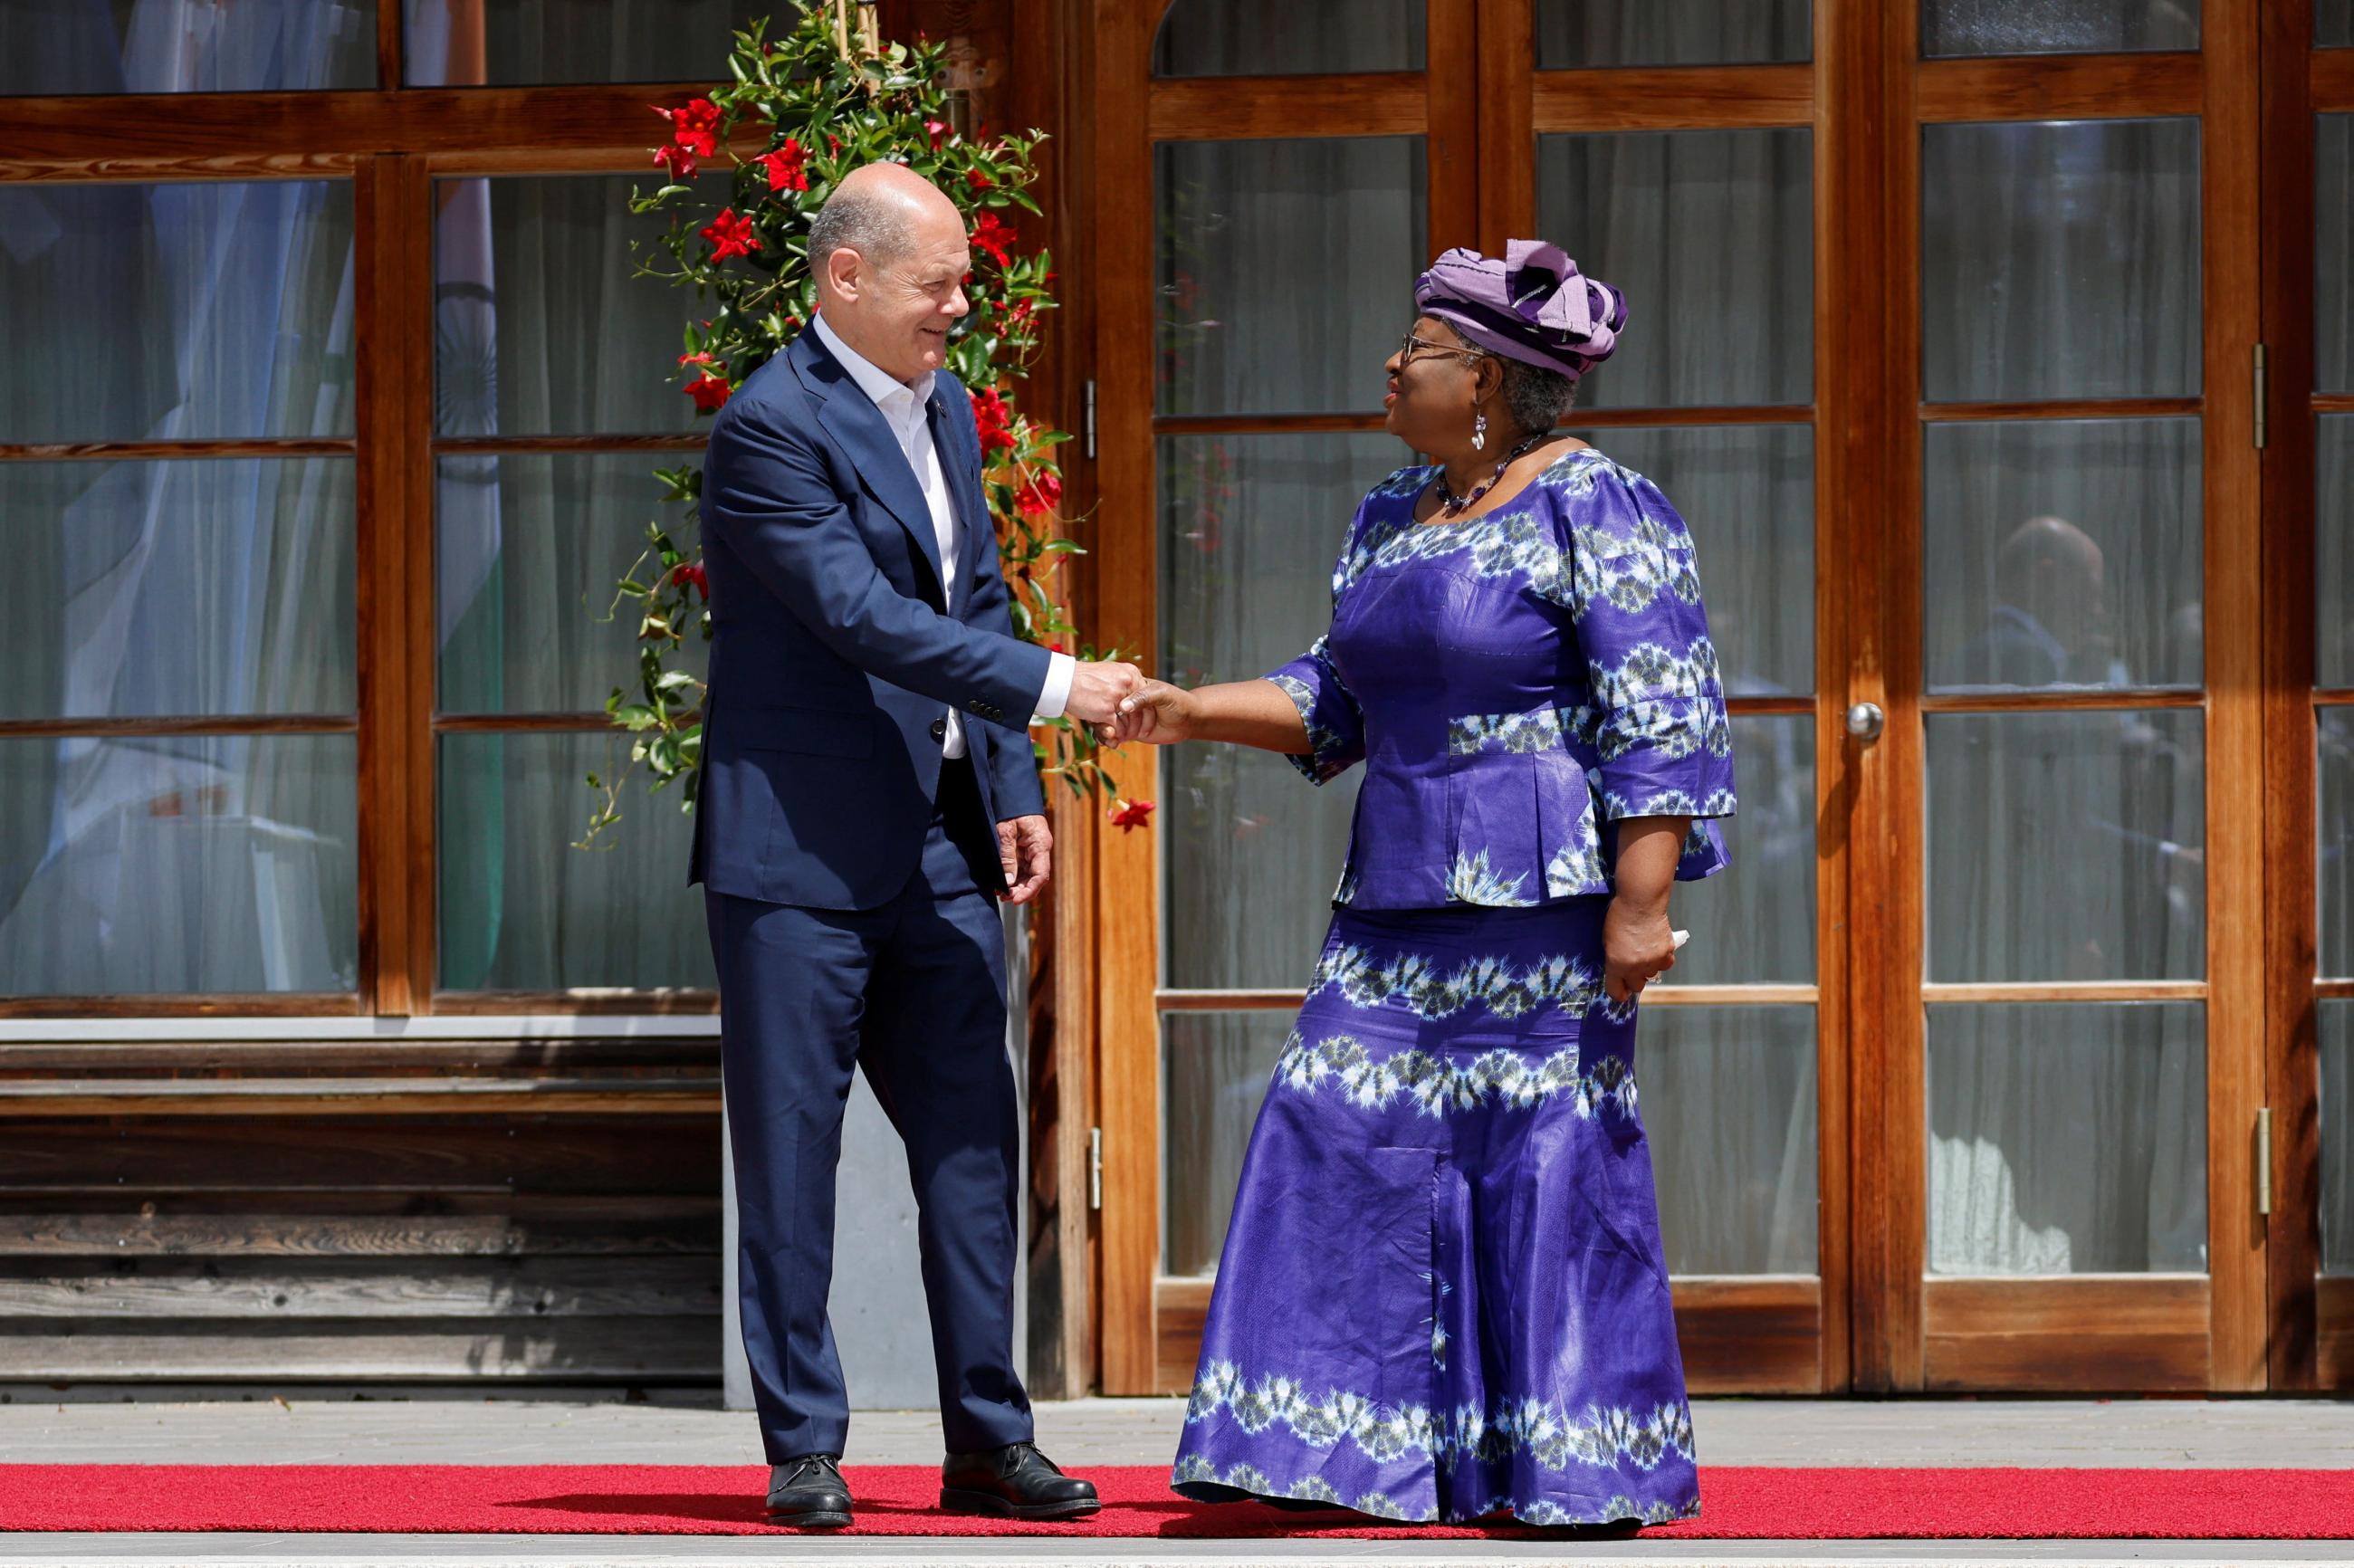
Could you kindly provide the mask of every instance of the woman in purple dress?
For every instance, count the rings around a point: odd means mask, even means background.
[[[1284,753],[1320,785],[1362,760],[1366,767],[1328,939],[1256,1124],[1222,1256],[1173,1483],[1186,1497],[1345,1507],[1392,1520],[1463,1521],[1504,1510],[1532,1524],[1611,1524],[1685,1519],[1699,1510],[1691,1425],[1632,1062],[1638,991],[1674,962],[1669,891],[1727,863],[1715,821],[1734,812],[1729,727],[1686,526],[1656,486],[1579,440],[1553,435],[1584,371],[1613,351],[1625,303],[1553,246],[1514,240],[1500,260],[1453,249],[1418,281],[1415,325],[1388,364],[1387,429],[1437,462],[1401,469],[1358,508],[1338,561],[1330,635],[1264,680],[1184,690],[1153,682],[1129,700],[1121,739],[1227,741]]]

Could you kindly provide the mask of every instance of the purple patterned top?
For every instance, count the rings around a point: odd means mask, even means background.
[[[1313,751],[1291,760],[1320,785],[1362,759],[1367,764],[1336,903],[1364,908],[1528,906],[1611,891],[1617,821],[1639,816],[1693,817],[1676,875],[1695,881],[1729,863],[1716,820],[1736,811],[1729,725],[1686,525],[1655,484],[1587,447],[1562,458],[1503,507],[1470,520],[1416,524],[1413,508],[1435,470],[1405,467],[1374,488],[1360,505],[1336,569],[1331,633],[1269,676],[1299,707]]]

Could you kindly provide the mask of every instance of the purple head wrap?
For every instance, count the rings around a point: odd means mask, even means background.
[[[1581,276],[1575,262],[1558,247],[1546,242],[1513,239],[1500,260],[1461,247],[1446,251],[1417,280],[1415,297],[1418,312],[1447,321],[1470,343],[1493,353],[1575,378],[1611,355],[1628,315],[1623,296],[1612,286]]]

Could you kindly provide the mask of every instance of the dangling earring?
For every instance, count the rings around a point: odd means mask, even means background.
[[[1483,410],[1477,414],[1472,441],[1475,450],[1484,450],[1487,418]]]

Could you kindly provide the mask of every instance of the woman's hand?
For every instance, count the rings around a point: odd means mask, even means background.
[[[1194,737],[1199,721],[1199,701],[1193,692],[1156,680],[1148,679],[1120,702],[1112,738],[1115,745],[1136,741],[1158,745],[1176,744]]]
[[[1670,926],[1666,900],[1642,900],[1615,895],[1608,905],[1604,924],[1605,992],[1613,1003],[1623,1003],[1640,991],[1652,980],[1674,966],[1677,944]]]

